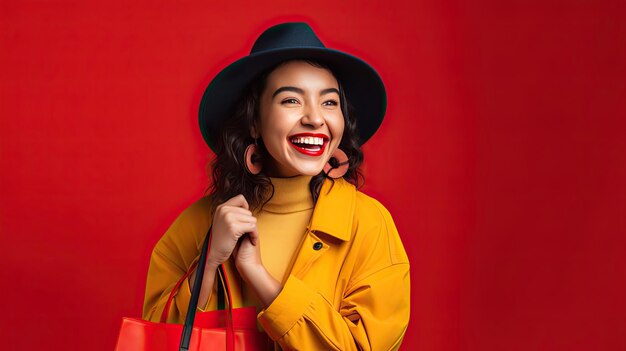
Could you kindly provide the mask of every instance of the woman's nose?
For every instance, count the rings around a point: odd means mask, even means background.
[[[304,110],[304,115],[300,121],[305,125],[309,125],[315,128],[320,127],[324,125],[324,118],[321,110],[314,107],[310,107]]]

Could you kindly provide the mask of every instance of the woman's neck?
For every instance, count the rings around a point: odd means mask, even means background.
[[[270,178],[274,188],[274,193],[270,200],[263,206],[263,211],[278,213],[291,213],[310,209],[314,206],[309,184],[313,176],[305,175],[285,178]]]

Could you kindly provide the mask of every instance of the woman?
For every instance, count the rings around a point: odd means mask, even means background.
[[[216,268],[223,263],[232,286],[234,307],[257,306],[259,325],[283,350],[394,350],[399,348],[409,319],[409,262],[390,214],[380,203],[357,190],[358,168],[364,158],[359,146],[372,136],[382,121],[386,104],[384,86],[374,69],[356,57],[325,47],[306,23],[284,23],[268,29],[257,39],[250,54],[227,67],[214,78],[203,96],[200,109],[200,125],[204,138],[217,155],[213,165],[213,182],[210,195],[194,203],[179,216],[153,250],[147,281],[144,318],[157,321],[174,286],[198,258],[201,245],[208,228],[212,225],[212,236],[198,306],[199,312],[216,309]],[[187,309],[194,277],[194,273],[182,285],[169,308],[169,322],[182,323]]]

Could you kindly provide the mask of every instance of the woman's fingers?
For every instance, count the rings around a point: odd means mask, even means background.
[[[253,229],[252,230],[248,232],[250,241],[252,244],[252,245],[256,246],[259,240],[259,234],[255,224]]]
[[[243,214],[252,215],[252,212],[244,208],[230,205],[223,205],[215,212],[226,213],[231,213],[231,212],[235,213],[239,213]]]
[[[221,205],[219,206],[233,206],[243,208],[247,210],[249,209],[249,206],[245,198],[242,194],[240,194],[231,198],[225,202]]]
[[[233,237],[233,239],[237,240],[244,234],[256,229],[256,218],[252,216],[238,213],[229,213],[224,216],[224,220],[228,229],[228,230]]]
[[[256,231],[256,223],[252,222],[236,221],[238,222],[231,223],[228,227],[230,230],[232,237],[234,240],[238,240],[243,235],[252,231]]]
[[[244,234],[248,233],[257,232],[256,224],[257,220],[249,209],[248,204],[243,195],[237,195],[217,207],[213,219],[213,236],[211,240],[211,251],[210,256],[213,260],[212,262],[222,263],[228,259],[234,251],[239,251],[236,246]],[[257,239],[259,234],[256,234]]]
[[[227,222],[232,223],[237,222],[252,223],[256,223],[257,221],[256,217],[250,214],[243,213],[237,212],[227,212],[223,214],[223,219]]]

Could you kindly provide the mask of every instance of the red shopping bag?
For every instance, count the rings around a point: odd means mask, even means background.
[[[218,267],[218,300],[223,300],[224,291],[226,291],[227,302],[227,308],[208,312],[196,312],[197,305],[211,233],[210,228],[203,245],[191,298],[184,325],[165,323],[173,297],[182,283],[193,270],[193,266],[179,281],[170,294],[159,323],[133,318],[123,318],[121,327],[115,351],[172,351],[177,350],[208,351],[229,350],[227,351],[273,350],[273,342],[266,335],[257,329],[256,320],[256,307],[249,307],[232,309],[232,301],[230,287],[223,266]]]

